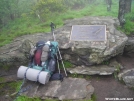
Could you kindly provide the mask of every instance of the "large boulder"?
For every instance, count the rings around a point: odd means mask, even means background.
[[[116,28],[119,24],[118,20],[114,18],[108,17],[85,17],[85,18],[70,20],[72,21],[67,21],[66,20],[65,25],[62,30],[63,31],[58,31],[59,35],[57,34],[60,38],[59,40],[57,36],[57,38],[60,43],[60,47],[63,49],[70,48],[68,47],[72,48],[68,51],[65,51],[64,57],[65,59],[70,61],[74,63],[74,64],[81,65],[88,65],[99,64],[106,60],[110,59],[110,58],[115,56],[119,54],[122,54],[127,40],[128,39],[126,35],[116,29]],[[72,41],[68,38],[70,38],[70,32],[73,25],[106,25],[106,40],[105,42],[89,41]]]
[[[8,68],[7,67],[11,68],[12,67],[16,67],[16,66],[18,67],[23,64],[23,65],[27,65],[29,61],[29,55],[31,47],[33,47],[38,40],[50,40],[50,37],[52,40],[51,34],[37,33],[39,34],[31,35],[25,35],[17,38],[12,41],[11,43],[6,45],[2,47],[0,47],[0,66],[4,68]]]
[[[79,18],[71,20],[65,21],[64,26],[56,30],[55,31],[56,40],[59,42],[59,47],[61,51],[62,55],[64,59],[69,61],[77,65],[88,65],[99,64],[106,60],[110,59],[110,58],[115,56],[119,54],[122,54],[127,40],[128,39],[125,34],[121,32],[116,29],[116,25],[117,27],[119,24],[118,20],[116,18],[108,17],[86,17],[82,18]],[[46,40],[44,41],[51,40],[49,41],[53,40],[53,37],[51,33],[37,33],[39,34],[29,35],[25,35],[15,39],[14,41],[7,45],[3,47],[0,47],[0,54],[1,52],[0,59],[0,63],[3,64],[7,64],[12,65],[17,63],[18,65],[23,64],[28,62],[28,59],[26,58],[28,55],[30,47],[32,46],[31,43],[34,44],[39,40]],[[100,44],[98,43],[100,42],[81,41],[72,41],[70,40],[71,30],[73,25],[106,25],[106,31],[107,41]],[[25,41],[28,40],[30,41]]]

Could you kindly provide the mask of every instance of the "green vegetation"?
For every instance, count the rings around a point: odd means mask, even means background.
[[[0,85],[0,91],[1,91],[0,95],[10,94],[15,92],[19,90],[20,84],[21,86],[22,81],[16,81],[18,82],[14,82],[2,83]],[[4,78],[0,78],[0,80],[4,80]]]
[[[43,101],[41,99],[37,98],[29,98],[26,96],[19,96],[16,101]],[[46,99],[45,101],[47,101]],[[51,101],[51,100],[50,99],[50,101]]]
[[[0,63],[1,68],[6,71],[7,71],[12,67],[8,65],[3,65]]]
[[[14,88],[17,92],[20,88],[21,83],[22,85],[22,81],[18,81],[16,82],[12,82],[8,84],[10,88],[11,87],[13,90]]]
[[[96,95],[94,94],[96,93],[92,94],[91,99],[91,101],[96,101],[97,99]],[[89,101],[90,101],[90,100],[89,99]]]
[[[119,74],[120,70],[121,65],[119,64],[117,65],[116,66],[117,71]]]
[[[67,61],[63,61],[65,68],[72,68],[73,66],[73,64],[71,62]],[[60,63],[59,67],[62,68],[63,68],[62,63]]]
[[[79,101],[96,101],[97,99],[96,95],[95,94],[94,92],[91,96],[91,99],[87,100],[88,99],[83,100],[85,99]]]
[[[15,38],[22,35],[31,34],[42,32],[48,32],[50,31],[50,27],[49,26],[51,21],[55,23],[58,26],[56,27],[60,27],[63,25],[63,21],[67,19],[71,19],[80,17],[85,16],[89,16],[89,15],[93,16],[97,16],[99,15],[103,16],[108,15],[117,15],[117,12],[114,8],[112,13],[106,11],[105,8],[104,3],[103,5],[99,5],[95,6],[96,5],[95,3],[92,5],[88,5],[82,9],[74,10],[70,9],[75,7],[76,3],[80,5],[82,1],[84,4],[84,0],[75,0],[71,2],[69,1],[71,0],[66,0],[65,2],[67,5],[67,7],[63,4],[63,2],[61,3],[62,0],[57,0],[60,2],[54,3],[57,1],[52,0],[49,0],[48,1],[47,3],[45,2],[44,4],[43,0],[40,1],[43,1],[36,4],[37,5],[32,6],[32,9],[28,8],[29,10],[22,13],[21,14],[19,18],[15,18],[15,19],[8,22],[8,24],[4,25],[5,26],[0,29],[0,46],[2,46],[8,43],[9,43]],[[48,5],[52,5],[54,5],[49,7],[47,6],[48,9],[43,8],[46,10],[40,11],[40,10],[42,6],[47,5],[48,3]],[[53,6],[56,6],[56,8],[52,8],[54,7]],[[69,8],[68,10],[66,9],[68,7]],[[91,10],[94,8],[94,11]],[[53,10],[56,9],[57,9],[57,11]],[[51,4],[52,1],[54,2]],[[105,10],[102,12],[100,11]],[[36,16],[39,15],[40,17]],[[86,1],[85,4],[87,3]],[[62,8],[62,12],[61,10]],[[77,2],[78,1],[80,2]],[[62,4],[64,5],[61,5]],[[50,13],[47,13],[48,12]]]
[[[0,91],[0,96],[5,94],[4,90],[2,90],[5,85],[6,84],[1,83],[3,84],[0,84],[0,89],[1,93]]]
[[[117,79],[118,79],[118,74],[120,71],[120,64],[115,67],[116,69],[116,71],[114,73],[114,78]]]
[[[4,77],[0,77],[0,82],[4,82],[5,81]]]
[[[74,73],[75,74],[68,74],[69,77],[76,78],[83,78],[87,80],[88,80],[92,77],[88,75],[87,75]]]
[[[114,78],[117,79],[118,77],[118,73],[116,72],[114,72]]]
[[[105,65],[109,65],[110,61],[108,59],[107,61],[103,61],[102,64]]]
[[[1,84],[0,85],[0,89],[2,89],[3,88],[5,84],[3,83]]]
[[[113,0],[112,7],[110,12],[107,11],[107,7],[106,3],[102,0],[94,0],[96,1],[90,0],[43,0],[28,0],[30,1],[25,0],[17,2],[19,0],[1,0],[0,3],[1,4],[0,11],[0,46],[2,46],[11,42],[16,37],[28,34],[32,34],[42,32],[49,32],[50,30],[50,26],[49,28],[50,22],[54,22],[55,23],[57,27],[59,27],[63,26],[63,24],[64,20],[76,18],[79,18],[85,16],[110,16],[117,17],[118,15],[118,0]],[[133,33],[134,31],[134,8],[132,5],[132,11],[131,13],[126,15],[126,23],[124,27],[125,28],[119,28],[127,34]]]
[[[123,28],[119,27],[118,29],[122,31],[127,35],[129,35],[134,34],[134,3],[132,6],[132,9],[131,13],[126,14],[125,17],[125,21],[126,19],[124,27]]]
[[[134,33],[134,10],[133,11],[130,13],[126,14],[126,24],[125,24],[123,29],[122,29],[127,35],[131,35],[129,34]],[[134,6],[133,8],[134,9]]]

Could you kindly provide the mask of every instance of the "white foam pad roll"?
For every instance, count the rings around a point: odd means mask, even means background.
[[[25,72],[28,67],[22,66],[20,66],[17,73],[17,77],[20,78],[24,78],[24,76]]]
[[[42,84],[48,83],[50,78],[50,73],[43,71],[42,71],[39,76],[38,81]]]
[[[20,66],[20,68],[18,69],[17,77],[19,77],[19,78],[24,78],[25,71],[26,72],[26,77],[28,80],[31,80],[31,81],[37,81],[37,77],[38,75],[40,76],[38,77],[38,82],[42,83],[42,84],[46,84],[49,81],[50,75],[48,72],[42,71],[40,72],[40,70],[36,70],[36,69],[30,68],[27,70],[27,73],[26,70],[28,67],[25,67],[25,66]],[[40,73],[39,73],[40,72]]]

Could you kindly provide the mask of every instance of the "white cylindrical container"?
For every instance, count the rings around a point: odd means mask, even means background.
[[[18,78],[24,78],[24,76],[26,72],[26,79],[30,80],[30,81],[37,81],[37,78],[39,83],[44,84],[48,83],[50,77],[50,73],[47,72],[45,71],[42,71],[40,72],[40,70],[37,70],[32,68],[29,68],[24,66],[20,66],[20,68],[18,70],[17,76]],[[28,69],[27,68],[28,68]],[[27,71],[26,71],[27,70]]]

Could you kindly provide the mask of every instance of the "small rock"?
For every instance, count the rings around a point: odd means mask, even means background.
[[[11,97],[9,95],[5,95],[6,100],[7,99]]]
[[[132,37],[128,37],[128,41],[127,41],[124,49],[125,53],[130,53],[134,52],[134,38]]]
[[[128,87],[134,87],[134,69],[131,69],[123,71],[123,73],[120,73],[118,76],[119,80],[123,80]]]

